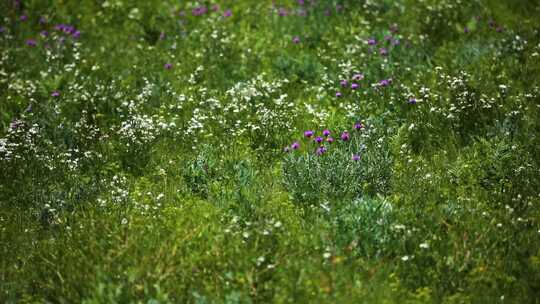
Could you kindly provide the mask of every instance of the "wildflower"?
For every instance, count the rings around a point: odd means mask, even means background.
[[[39,24],[42,25],[46,24],[47,23],[47,19],[43,16],[41,16],[39,20]]]
[[[348,83],[347,80],[342,80],[341,79],[340,84],[342,87],[346,87]]]
[[[322,136],[328,137],[330,134],[331,133],[330,130],[326,129],[324,130],[323,130],[322,134],[324,135]]]
[[[408,103],[408,104],[412,104],[413,105],[417,103],[417,102],[416,98],[413,97],[409,98]]]
[[[232,11],[229,9],[228,9],[224,11],[223,15],[226,19],[227,18],[232,16]]]
[[[360,156],[357,154],[353,154],[351,160],[356,162],[360,160]]]
[[[6,28],[4,27],[0,27],[0,33],[4,33],[6,30]]]
[[[311,130],[308,130],[304,132],[304,136],[308,138],[312,137],[314,134],[315,133]]]
[[[45,30],[44,30],[40,32],[40,35],[44,37],[46,37],[50,34]]]
[[[466,27],[465,26],[464,31],[465,34],[469,33],[469,29],[470,28]]]
[[[371,38],[367,40],[367,44],[370,45],[375,45],[377,43],[375,39]]]
[[[385,48],[380,48],[379,51],[380,55],[383,56],[387,56],[388,54],[388,50]]]
[[[284,146],[284,151],[285,153],[289,153],[291,150],[291,148],[287,146],[285,148]]]
[[[31,47],[36,47],[37,45],[37,41],[34,39],[27,39],[26,41],[26,45],[30,46]]]
[[[315,138],[315,142],[319,143],[319,144],[323,142],[323,138],[319,136]]]
[[[76,39],[80,38],[81,32],[77,30],[73,32],[72,36],[75,40]]]
[[[300,43],[300,38],[297,36],[296,35],[293,39],[293,43],[297,44]]]
[[[354,90],[358,89],[359,85],[356,83],[352,83],[351,85],[351,89]]]
[[[334,142],[334,138],[333,137],[329,137],[325,140],[329,143],[333,143]]]
[[[348,141],[350,138],[350,133],[349,135],[348,131],[344,131],[341,135],[341,140],[346,141]]]
[[[360,130],[364,128],[363,124],[360,122],[356,122],[353,127],[355,130]]]
[[[360,81],[360,80],[364,79],[364,75],[362,74],[355,74],[352,78],[352,80],[356,81]]]
[[[294,150],[298,150],[300,148],[300,144],[298,142],[294,142],[291,146],[292,149]]]
[[[170,63],[166,63],[164,66],[165,69],[170,70],[172,68],[172,64]]]
[[[380,81],[379,80],[379,85],[383,87],[387,87],[386,86],[390,85],[391,81],[391,79],[384,79]]]
[[[400,40],[399,39],[395,39],[392,41],[392,45],[395,46],[399,45],[400,44]]]
[[[24,22],[24,21],[28,20],[28,16],[26,15],[21,15],[19,19]]]
[[[316,153],[316,154],[320,156],[320,155],[324,154],[327,150],[325,146],[321,146],[317,148]]]
[[[59,95],[61,94],[57,91],[55,91],[51,93],[51,96],[56,98],[57,97],[61,96]]]
[[[338,98],[342,97],[342,93],[340,92],[338,92],[334,95]]]

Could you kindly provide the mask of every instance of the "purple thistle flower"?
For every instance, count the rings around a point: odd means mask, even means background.
[[[325,140],[329,143],[333,143],[334,142],[334,138],[333,137],[329,137]]]
[[[360,130],[364,128],[363,124],[360,122],[356,122],[353,127],[355,130]]]
[[[358,89],[359,85],[356,83],[352,83],[351,85],[351,89],[354,90]]]
[[[40,35],[44,37],[46,37],[50,34],[45,30],[44,30],[40,32]]]
[[[327,150],[325,146],[321,146],[317,148],[316,153],[316,154],[320,156],[320,155],[324,154]]]
[[[349,135],[348,131],[344,131],[341,135],[341,140],[344,141],[348,141],[350,138],[350,133]]]
[[[295,36],[292,41],[294,41],[292,42],[296,44],[300,43],[300,38],[297,36]]]
[[[379,80],[379,85],[383,87],[387,87],[386,86],[390,85],[391,81],[391,79],[384,79],[380,81]]]
[[[164,66],[165,69],[170,70],[172,68],[172,64],[170,63],[166,63]]]
[[[228,9],[224,11],[223,15],[226,19],[227,18],[232,16],[232,11],[229,9]]]
[[[388,50],[385,48],[380,48],[379,51],[380,55],[383,56],[387,56],[388,54]]]
[[[53,91],[51,94],[51,96],[56,98],[60,96],[60,93],[57,91]]]
[[[342,80],[341,79],[340,84],[342,87],[346,87],[348,85],[348,81],[346,80]]]
[[[392,41],[392,45],[395,46],[401,45],[400,44],[400,40],[399,39],[395,39]]]
[[[352,80],[357,81],[363,80],[364,79],[364,75],[359,73],[357,74],[355,74],[352,78]]]
[[[323,135],[323,136],[327,137],[331,134],[330,130],[326,129],[325,130],[324,129],[322,133]]]
[[[352,157],[352,161],[355,161],[356,162],[360,160],[360,155],[356,154],[353,154]]]
[[[334,95],[338,98],[342,97],[342,93],[340,92],[338,92]]]
[[[416,98],[413,97],[409,98],[408,103],[408,104],[412,104],[413,105],[417,103],[417,102]]]
[[[47,19],[43,16],[41,16],[39,20],[39,24],[42,25],[46,24],[47,23]]]
[[[294,142],[291,146],[292,149],[294,150],[298,150],[300,148],[300,144],[298,142]]]
[[[197,7],[193,9],[192,10],[192,15],[195,16],[199,16],[204,14],[207,13],[208,10],[206,6],[199,6],[201,7]]]
[[[315,133],[311,130],[308,130],[304,132],[304,136],[308,138],[311,138],[314,134]]]
[[[26,41],[26,45],[32,47],[36,47],[37,45],[37,41],[34,39],[27,39]]]
[[[323,142],[323,138],[319,136],[315,138],[315,142],[319,143],[319,144]]]
[[[27,20],[28,20],[28,16],[23,14],[24,15],[21,15],[19,19],[21,19],[19,20],[23,22]]]
[[[371,38],[367,40],[367,44],[371,46],[375,45],[377,43],[375,39]]]

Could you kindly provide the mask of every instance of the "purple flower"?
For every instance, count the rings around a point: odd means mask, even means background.
[[[389,85],[391,85],[389,84],[393,81],[390,79],[384,79],[380,81],[379,80],[379,85],[383,87],[385,87]]]
[[[320,155],[324,154],[327,150],[325,146],[321,146],[317,148],[316,153],[316,154],[320,156]]]
[[[315,133],[311,130],[308,130],[304,132],[304,136],[308,138],[311,138],[314,134]]]
[[[166,63],[164,66],[165,69],[170,70],[172,68],[172,64],[170,63]]]
[[[292,41],[294,41],[292,42],[296,44],[300,43],[300,38],[297,36],[295,36]]]
[[[330,130],[326,129],[325,130],[324,129],[322,133],[323,135],[323,136],[327,137],[331,134]]]
[[[19,19],[24,22],[24,21],[28,20],[28,16],[26,15],[21,15]]]
[[[195,16],[199,16],[204,14],[207,13],[208,10],[206,6],[199,6],[201,7],[197,7],[193,9],[192,10],[192,15]]]
[[[4,33],[6,30],[6,28],[4,27],[0,27],[0,33]]]
[[[30,46],[31,47],[36,47],[37,45],[37,41],[34,39],[27,39],[26,41],[26,45]]]
[[[228,9],[224,11],[223,14],[224,17],[227,18],[232,16],[232,11],[229,9]]]
[[[300,148],[300,144],[298,142],[294,142],[291,146],[292,149],[294,150],[298,150]]]
[[[329,137],[325,140],[329,143],[333,143],[334,142],[334,138],[333,137]]]
[[[367,40],[367,44],[373,46],[371,45],[375,45],[377,43],[375,39],[371,38]]]
[[[358,89],[359,85],[356,83],[352,83],[351,85],[351,89],[354,90]]]
[[[44,30],[40,32],[40,35],[44,37],[46,37],[50,34],[45,30]]]
[[[305,3],[305,1],[303,0],[297,0],[297,3],[300,5],[304,5]]]
[[[288,11],[284,8],[282,7],[278,9],[278,15],[281,16],[286,16],[288,15]]]
[[[392,45],[397,46],[400,44],[400,40],[399,39],[395,39],[392,41]]]
[[[348,85],[348,81],[346,80],[342,80],[341,79],[340,84],[342,87],[346,87]]]
[[[348,141],[350,138],[350,133],[349,135],[348,131],[344,131],[341,135],[341,140],[346,141]]]
[[[360,130],[364,128],[363,124],[360,122],[356,122],[353,127],[355,130]]]
[[[364,75],[359,73],[357,74],[355,74],[352,78],[352,80],[357,81],[363,80],[364,79]]]
[[[60,96],[60,93],[57,91],[53,91],[51,94],[52,97],[56,97],[55,98]]]
[[[43,16],[41,16],[39,20],[39,24],[42,25],[46,24],[47,23],[47,19]]]
[[[338,92],[334,95],[338,98],[342,97],[342,93],[340,92]]]
[[[380,48],[379,51],[380,55],[383,56],[387,56],[388,54],[388,50],[385,48]]]
[[[319,144],[323,142],[323,138],[319,136],[315,138],[315,142],[319,143]]]
[[[352,161],[356,161],[355,162],[360,160],[360,155],[356,154],[353,154],[352,157]]]
[[[465,34],[469,33],[469,29],[470,28],[466,27],[465,26],[464,31]]]
[[[417,103],[417,102],[416,98],[412,97],[410,99],[409,97],[408,103],[413,105]]]

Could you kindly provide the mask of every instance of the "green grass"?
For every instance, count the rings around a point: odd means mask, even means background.
[[[0,303],[539,303],[540,295],[540,56],[540,5],[532,1],[350,1],[256,1],[23,1],[0,2]],[[320,136],[327,151],[318,157],[315,137]],[[335,141],[330,144],[321,132],[328,128]],[[303,137],[306,129],[316,132],[312,138]],[[197,17],[197,6],[208,8]],[[351,139],[340,139],[346,129]],[[361,131],[352,127],[362,121]]]

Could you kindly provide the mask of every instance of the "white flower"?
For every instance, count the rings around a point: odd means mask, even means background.
[[[418,246],[423,249],[427,249],[429,248],[429,244],[424,242],[425,243],[422,243]]]

